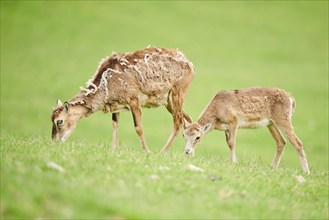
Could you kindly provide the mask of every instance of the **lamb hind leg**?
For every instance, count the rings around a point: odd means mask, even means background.
[[[308,164],[306,157],[306,155],[304,151],[302,142],[299,139],[296,135],[292,126],[291,121],[287,122],[289,123],[277,123],[277,127],[284,133],[295,148],[298,154],[301,166],[304,172],[305,172],[308,174],[310,174],[310,172]]]
[[[306,155],[304,151],[302,142],[299,139],[293,131],[291,133],[287,133],[287,137],[289,140],[294,146],[299,156],[300,163],[303,170],[305,172],[308,174],[310,174],[308,163],[306,157]]]
[[[272,166],[273,168],[277,168],[279,165],[284,149],[286,143],[282,135],[275,125],[273,124],[272,124],[268,126],[268,128],[272,136],[276,142],[277,146],[277,150],[272,162]]]

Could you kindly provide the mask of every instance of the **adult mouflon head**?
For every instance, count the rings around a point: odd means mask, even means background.
[[[80,105],[73,105],[68,103],[70,102],[64,102],[64,105],[59,99],[57,102],[57,108],[53,109],[51,117],[52,125],[53,123],[52,130],[52,139],[55,141],[59,141],[63,142],[69,137],[76,127],[78,121],[88,113],[88,109]]]

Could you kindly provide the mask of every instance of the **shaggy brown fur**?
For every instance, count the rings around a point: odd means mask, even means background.
[[[52,121],[58,132],[53,135],[53,139],[57,139],[64,140],[68,137],[66,133],[72,133],[71,128],[61,131],[60,126],[56,126],[56,121],[62,117],[64,121],[69,120],[71,124],[76,124],[78,120],[100,110],[113,113],[112,117],[114,129],[113,146],[114,148],[118,146],[117,129],[119,117],[119,112],[129,110],[132,112],[135,127],[143,148],[146,152],[148,149],[143,134],[141,122],[141,107],[156,107],[164,105],[173,116],[174,122],[174,126],[173,131],[162,151],[163,152],[168,151],[182,124],[182,117],[191,122],[190,118],[182,109],[187,90],[193,79],[194,73],[194,68],[192,63],[178,50],[150,47],[130,53],[119,54],[115,53],[101,61],[93,77],[87,83],[86,88],[82,88],[78,94],[68,102],[69,112],[77,112],[81,113],[80,117],[76,117],[76,122],[70,120],[70,113],[64,114],[62,105],[53,111]]]

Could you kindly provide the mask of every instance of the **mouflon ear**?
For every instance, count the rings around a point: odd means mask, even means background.
[[[57,105],[58,107],[62,105],[63,105],[60,99],[57,100]]]
[[[207,124],[202,128],[202,132],[205,133],[209,132],[212,126],[212,124]]]
[[[184,117],[183,119],[183,128],[185,129],[190,126],[190,124]]]
[[[69,112],[69,103],[67,102],[64,103],[64,108],[67,113]]]

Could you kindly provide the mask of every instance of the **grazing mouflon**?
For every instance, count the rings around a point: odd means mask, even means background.
[[[135,130],[138,135],[142,147],[145,151],[149,151],[143,133],[141,117],[141,108],[145,107],[149,108],[161,106],[165,106],[172,115],[174,124],[172,133],[162,150],[163,153],[169,150],[174,139],[177,135],[184,119],[191,122],[190,118],[182,109],[185,96],[194,76],[194,69],[193,65],[185,56],[181,51],[172,49],[150,47],[131,53],[127,53],[121,54],[115,53],[101,61],[92,79],[87,82],[86,88],[81,88],[81,91],[69,101],[63,103],[58,100],[58,107],[53,110],[51,118],[53,124],[52,129],[52,139],[55,140],[65,141],[74,130],[79,120],[97,111],[112,112],[113,134],[112,148],[118,147],[118,132],[119,112],[131,110],[133,118]]]
[[[277,150],[274,158],[272,162],[272,167],[278,167],[286,143],[281,133],[283,132],[295,148],[298,154],[302,168],[306,173],[310,172],[302,143],[296,135],[293,128],[291,119],[296,105],[293,97],[282,90],[275,88],[249,88],[229,91],[220,91],[214,96],[195,124],[184,120],[184,131],[183,135],[186,142],[185,152],[190,155],[194,155],[194,150],[199,143],[201,138],[208,132],[214,129],[225,131],[226,140],[231,152],[231,161],[236,164],[237,160],[235,153],[236,134],[238,128],[253,128],[268,127],[269,130],[277,145]]]

